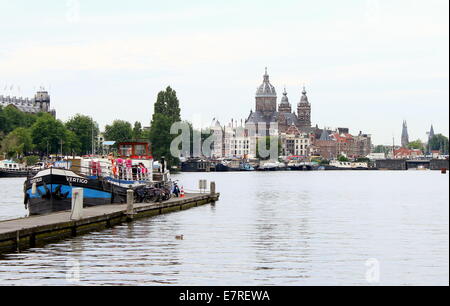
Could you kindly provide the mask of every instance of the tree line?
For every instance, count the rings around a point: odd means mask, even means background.
[[[14,106],[10,105],[4,108],[0,107],[0,152],[4,157],[21,159],[27,156],[36,155],[42,157],[54,154],[73,155],[87,155],[95,152],[99,153],[101,149],[97,140],[100,133],[99,125],[93,118],[81,114],[77,114],[66,122],[61,121],[46,113],[33,114],[23,113]],[[106,125],[103,135],[105,141],[114,141],[118,143],[131,140],[140,140],[149,141],[152,145],[152,153],[157,160],[164,156],[172,166],[179,161],[170,155],[170,144],[177,135],[170,135],[170,129],[172,124],[181,120],[181,113],[179,101],[176,92],[170,86],[158,94],[154,108],[150,129],[144,129],[140,121],[133,124],[123,120],[114,120],[111,125]]]
[[[436,134],[430,139],[428,143],[425,143],[419,139],[411,142],[408,145],[408,149],[416,150],[420,150],[424,153],[430,154],[431,151],[438,151],[444,155],[449,155],[449,139],[445,136],[441,134]],[[392,152],[392,146],[379,145],[374,148],[374,153],[383,153],[388,154]]]

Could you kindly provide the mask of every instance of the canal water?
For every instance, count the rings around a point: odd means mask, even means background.
[[[196,189],[199,178],[216,182],[222,199],[215,204],[147,219],[63,241],[17,254],[0,257],[0,285],[277,285],[449,285],[449,176],[429,171],[388,172],[378,171],[344,172],[305,172],[180,174],[175,176],[187,190]],[[0,179],[0,220],[26,216],[22,199],[22,179]],[[174,236],[182,234],[186,239],[177,241]]]

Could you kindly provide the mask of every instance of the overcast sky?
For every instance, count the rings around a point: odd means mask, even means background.
[[[372,134],[375,143],[391,144],[394,135],[399,143],[403,119],[408,121],[410,139],[425,138],[432,122],[437,133],[449,134],[449,0],[295,0],[291,1],[237,0],[220,1],[208,0],[173,1],[135,0],[39,0],[0,0],[0,94],[20,95],[29,96],[41,85],[49,89],[59,119],[66,120],[77,113],[92,115],[102,126],[116,119],[140,121],[148,127],[157,93],[169,85],[177,91],[184,119],[207,124],[215,117],[226,123],[233,119],[245,119],[255,106],[254,96],[266,66],[280,97],[285,85],[291,102],[296,106],[300,99],[302,85],[306,84],[313,109],[312,122],[322,127],[349,127],[353,133],[363,132]]]

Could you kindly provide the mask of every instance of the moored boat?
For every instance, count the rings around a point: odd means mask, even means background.
[[[84,206],[89,207],[114,203],[124,203],[126,196],[126,192],[127,188],[112,184],[105,180],[97,178],[90,178],[76,174],[75,172],[68,170],[55,168],[51,168],[39,172],[36,176],[26,181],[24,186],[25,200],[25,204],[29,210],[30,215],[38,215],[61,211],[70,210],[72,203],[72,188],[82,188],[84,192]]]
[[[7,160],[2,160],[4,161],[0,161],[0,178],[14,178],[25,177],[36,174],[38,171],[35,169],[29,168],[24,165],[18,163],[13,161]]]
[[[72,203],[72,188],[82,188],[84,192],[84,206],[89,207],[117,203],[125,203],[128,189],[138,190],[147,187],[152,188],[157,185],[160,189],[164,185],[169,183],[170,178],[164,162],[157,173],[153,173],[153,159],[149,152],[149,145],[145,143],[121,143],[119,147],[119,157],[115,158],[111,155],[106,158],[93,156],[62,160],[55,163],[51,168],[40,171],[37,175],[27,180],[24,185],[25,204],[29,210],[30,215],[38,215],[61,211],[70,210]],[[164,186],[165,190],[169,190]]]

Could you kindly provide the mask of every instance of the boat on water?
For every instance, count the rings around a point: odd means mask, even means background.
[[[367,163],[363,162],[356,162],[344,161],[332,160],[329,165],[324,166],[326,170],[369,170],[369,167]]]
[[[276,161],[272,161],[274,162],[270,162],[262,163],[257,170],[260,171],[285,171],[290,169],[287,166],[286,168],[286,164]]]
[[[199,158],[190,158],[183,161],[182,160],[181,167],[181,171],[184,172],[211,172],[211,170],[215,168],[214,167],[211,161],[205,159]]]
[[[0,178],[11,178],[28,177],[28,176],[36,174],[39,170],[39,169],[35,167],[31,168],[13,161],[9,160],[2,160],[4,161],[0,161]]]
[[[119,157],[115,158],[111,155],[107,157],[87,156],[79,158],[67,158],[54,163],[50,168],[40,171],[35,176],[28,179],[24,184],[24,202],[29,211],[30,215],[40,215],[54,212],[70,210],[72,203],[72,188],[82,188],[84,195],[84,207],[88,207],[126,202],[127,189],[140,190],[147,188],[154,193],[163,193],[166,198],[167,193],[171,194],[170,172],[166,168],[164,160],[155,174],[153,170],[154,163],[153,158],[149,153],[149,143],[120,143],[119,148]]]
[[[235,158],[237,159],[228,159],[222,160],[217,163],[216,162],[215,171],[218,172],[234,172],[245,171],[243,172],[251,171],[255,171],[255,169],[250,163],[245,160],[239,159]]]

